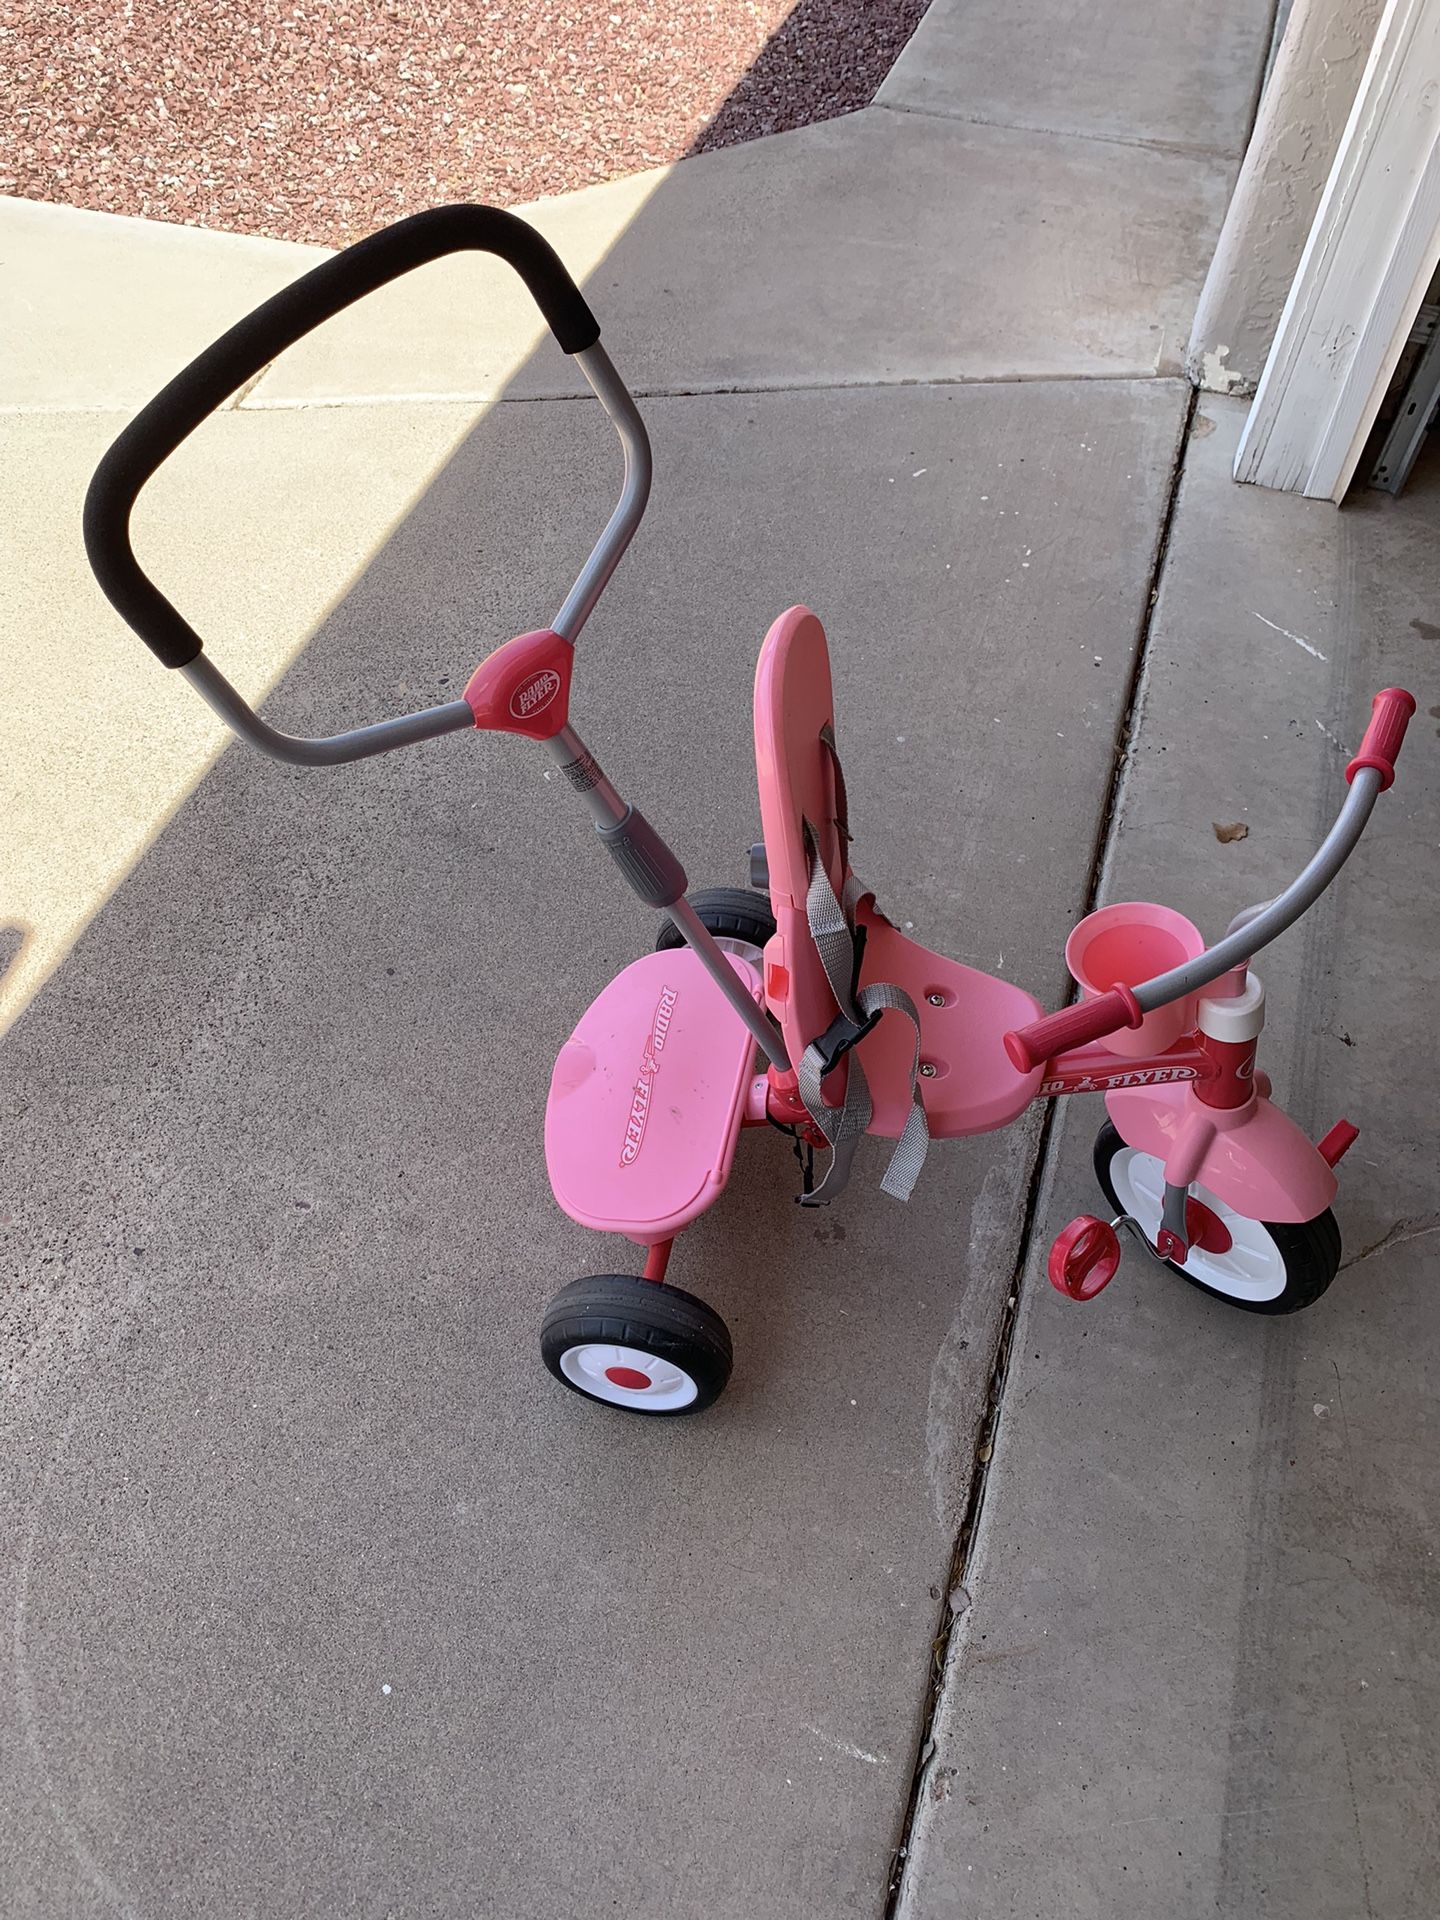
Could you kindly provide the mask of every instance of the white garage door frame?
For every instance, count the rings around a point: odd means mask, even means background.
[[[1349,483],[1440,255],[1440,0],[1389,0],[1263,372],[1235,460],[1235,479],[1340,502]]]

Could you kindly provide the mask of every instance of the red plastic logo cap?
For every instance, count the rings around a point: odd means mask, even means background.
[[[1047,1273],[1052,1285],[1067,1298],[1083,1302],[1093,1299],[1113,1278],[1119,1266],[1121,1251],[1118,1236],[1111,1225],[1095,1216],[1083,1215],[1071,1221],[1056,1237],[1050,1248],[1047,1263]]]
[[[558,671],[547,667],[530,676],[512,693],[509,705],[510,715],[518,721],[526,721],[546,711],[562,690],[563,682]]]
[[[567,724],[573,645],[551,630],[541,630],[516,637],[493,652],[475,671],[465,689],[464,697],[471,710],[477,728],[508,732],[536,739],[551,738]]]

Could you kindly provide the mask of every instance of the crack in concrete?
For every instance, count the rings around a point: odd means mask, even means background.
[[[958,1622],[969,1617],[973,1605],[963,1583],[984,1515],[1023,1285],[1031,1254],[1041,1193],[1049,1166],[1058,1103],[1050,1103],[1039,1133],[1018,1240],[1007,1302],[992,1362],[989,1393],[976,1433],[976,1468],[953,1548],[936,1633],[932,1640],[923,1708],[909,1792],[896,1846],[892,1851],[883,1920],[896,1920],[905,1891],[916,1822],[936,1756],[935,1724]],[[1156,605],[1169,547],[1199,394],[1192,388],[1177,439],[1151,571],[1136,655],[1118,726],[1110,782],[1095,839],[1082,914],[1094,910],[1112,848],[1149,655]],[[957,1588],[966,1593],[966,1604],[958,1609],[951,1602]]]
[[[1428,1215],[1403,1218],[1393,1224],[1382,1237],[1349,1259],[1342,1262],[1337,1271],[1344,1272],[1373,1258],[1409,1242],[1440,1232],[1440,1217]]]

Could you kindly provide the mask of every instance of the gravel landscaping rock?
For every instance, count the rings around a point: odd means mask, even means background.
[[[922,0],[604,0],[406,0],[186,0],[178,7],[147,0],[0,0],[0,65],[6,76],[0,191],[105,211],[303,241],[341,244],[405,212],[450,199],[521,203],[867,105],[929,3]]]

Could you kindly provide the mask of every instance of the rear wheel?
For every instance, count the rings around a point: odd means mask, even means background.
[[[1191,1245],[1184,1266],[1169,1260],[1165,1265],[1203,1291],[1249,1312],[1284,1315],[1308,1307],[1326,1291],[1339,1267],[1341,1244],[1338,1226],[1330,1209],[1304,1223],[1266,1223],[1247,1219],[1201,1185],[1191,1190],[1222,1231],[1206,1234],[1217,1246]],[[1133,1215],[1153,1245],[1160,1231],[1165,1183],[1163,1161],[1127,1145],[1109,1121],[1095,1140],[1094,1163],[1098,1181],[1115,1212]]]
[[[767,899],[760,892],[738,888],[699,889],[686,897],[707,930],[730,949],[756,961],[777,927]],[[656,939],[656,952],[684,946],[683,936],[670,918],[665,918]]]
[[[682,1290],[631,1275],[605,1275],[577,1279],[553,1298],[542,1323],[541,1352],[547,1369],[570,1390],[606,1405],[649,1416],[673,1417],[701,1412],[715,1401],[728,1381],[732,1365],[731,1339],[722,1318],[700,1299]]]

